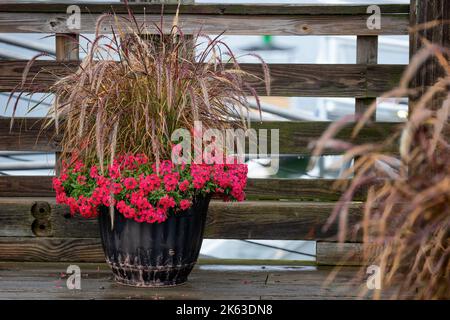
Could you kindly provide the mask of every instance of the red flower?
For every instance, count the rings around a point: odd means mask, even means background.
[[[165,190],[169,192],[175,190],[176,187],[178,183],[179,177],[179,173],[177,172],[173,172],[175,173],[169,173],[165,175],[163,179],[165,188]]]
[[[175,206],[176,204],[174,198],[168,195],[166,195],[159,199],[158,206],[165,209],[166,210],[170,208],[176,207]]]
[[[187,210],[192,204],[190,200],[184,199],[180,201],[180,206],[181,210]]]
[[[134,190],[137,186],[138,184],[135,178],[129,177],[131,178],[125,178],[123,182],[124,185],[127,190]]]
[[[80,172],[84,169],[84,165],[81,161],[77,160],[74,165],[73,170],[74,173],[79,172]]]
[[[77,177],[77,183],[81,185],[85,185],[86,184],[86,180],[87,180],[86,176],[83,176],[81,175]]]
[[[98,178],[99,176],[98,172],[98,168],[96,166],[92,166],[90,170],[90,177],[94,179]]]
[[[180,183],[179,188],[180,191],[184,192],[188,190],[190,183],[188,180],[184,180],[184,181]]]
[[[64,186],[63,188],[62,183],[60,179],[55,177],[55,178],[52,179],[52,182],[54,190],[58,193],[63,192],[64,192]]]
[[[113,165],[108,168],[109,175],[111,179],[116,179],[120,177],[120,170],[118,165]]]
[[[121,184],[119,183],[112,183],[111,186],[111,192],[116,195],[120,193],[122,190],[123,189]]]
[[[157,189],[159,189],[161,182],[160,178],[155,174],[150,174],[152,175],[146,176],[141,175],[139,184],[139,188],[146,194]]]

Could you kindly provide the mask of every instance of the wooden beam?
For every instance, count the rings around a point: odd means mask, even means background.
[[[261,199],[269,200],[284,199],[311,201],[335,201],[340,198],[341,193],[333,188],[333,184],[337,181],[330,179],[249,179],[246,190],[248,200]],[[0,197],[54,197],[55,194],[52,188],[52,176],[0,176]],[[363,200],[365,196],[365,190],[361,189],[356,195],[354,199],[356,201]]]
[[[195,4],[193,5],[182,5],[180,8],[180,14],[194,14],[233,15],[242,15],[246,16],[259,15],[330,15],[334,14],[341,15],[345,15],[366,14],[367,5],[359,5],[347,4],[343,5],[321,4]],[[50,13],[66,13],[67,6],[74,3],[69,0],[61,0],[42,3],[37,3],[34,1],[22,1],[18,3],[15,1],[8,0],[0,2],[0,12]],[[106,3],[79,2],[78,4],[82,12],[101,13],[112,11],[120,14],[127,13],[127,8],[124,4],[116,3]],[[162,7],[158,4],[145,3],[131,4],[132,11],[135,13],[160,14]],[[379,4],[382,13],[409,14],[409,4]],[[177,5],[169,4],[164,5],[164,13],[169,14],[175,13],[177,9]]]
[[[184,34],[191,34],[201,31],[207,34],[219,34],[225,31],[229,35],[262,35],[266,34],[277,35],[398,35],[407,34],[409,21],[408,14],[388,13],[383,13],[383,27],[379,29],[367,29],[366,22],[369,15],[365,13],[353,14],[320,14],[316,15],[306,14],[272,14],[268,11],[250,16],[239,14],[210,14],[185,13],[180,15],[178,24],[183,30]],[[80,19],[80,29],[69,29],[67,22],[70,16],[65,13],[66,7],[63,12],[5,12],[0,10],[0,29],[6,33],[94,33],[96,29],[96,20],[100,17],[101,13],[91,13],[88,7],[79,6],[83,9]],[[135,14],[136,21],[140,25],[148,25],[148,33],[155,32],[154,23],[160,25],[161,9],[156,12],[143,14],[139,13]],[[114,17],[104,18],[98,32],[103,33],[111,33],[111,28],[115,28]],[[171,28],[174,15],[165,13],[164,16],[163,31],[169,33]],[[104,6],[102,12],[112,12],[113,8],[109,10]]]
[[[405,67],[404,65],[382,65],[346,64],[269,64],[271,79],[271,94],[275,96],[360,97],[375,97],[394,87],[398,82]],[[49,88],[58,78],[73,73],[79,65],[77,61],[59,62],[44,60],[39,60],[34,62],[29,71],[27,80],[24,87],[25,91],[47,92]],[[0,91],[11,91],[19,87],[22,81],[22,77],[27,61],[17,60],[13,61],[0,61]],[[263,70],[260,64],[241,64],[242,69],[259,77],[263,77]],[[261,81],[251,84],[261,96],[266,94],[265,84]]]
[[[326,242],[318,241],[316,244],[316,261],[318,265],[326,265],[355,266],[371,264],[376,253],[380,250],[379,246],[373,244],[353,243],[346,243]],[[367,256],[363,253],[366,249]]]
[[[356,64],[377,64],[378,48],[378,36],[357,36],[357,49]],[[376,101],[376,97],[374,98],[355,98],[355,114],[363,114],[372,103]],[[376,113],[373,113],[372,120],[376,120]]]
[[[61,136],[56,134],[53,126],[51,127],[44,127],[45,123],[44,118],[15,118],[12,128],[10,127],[11,123],[11,118],[0,118],[0,151],[35,151],[52,152],[60,150],[59,143],[61,140]]]
[[[411,4],[410,23],[412,32],[410,38],[410,59],[421,49],[425,47],[424,40],[443,49],[442,53],[444,60],[449,61],[450,57],[448,50],[450,47],[450,1],[444,0],[413,0]],[[411,87],[417,89],[417,94],[410,97],[410,113],[412,112],[415,100],[424,94],[429,87],[436,83],[437,79],[447,76],[445,70],[439,62],[437,57],[433,55],[426,60],[417,71],[411,83]],[[443,101],[447,96],[449,90],[440,94],[436,94],[431,101],[431,108],[436,109],[440,107]],[[431,25],[424,27],[427,24],[436,23],[436,25]]]
[[[16,118],[12,129],[10,132],[10,118],[0,118],[0,150],[15,151],[42,151],[51,152],[60,150],[59,143],[61,140],[62,132],[57,136],[53,126],[44,127],[45,122],[44,118]],[[270,153],[270,130],[279,129],[279,140],[280,144],[279,149],[279,154],[310,154],[309,143],[319,138],[332,122],[286,121],[266,121],[264,122],[253,122],[251,127],[257,130],[264,129],[268,130],[269,135],[267,145]],[[351,137],[354,124],[350,124],[339,132],[336,137],[356,144],[380,142],[396,133],[398,123],[378,122],[365,126],[359,135],[353,139]],[[337,154],[342,153],[338,150],[328,149],[323,153],[328,154]],[[260,143],[266,142],[261,139]]]
[[[209,209],[205,232],[205,238],[216,239],[268,239],[291,240],[317,240],[336,241],[337,224],[333,224],[326,232],[322,230],[335,204],[330,202],[254,201],[247,201],[239,203],[224,202],[219,200],[212,200]],[[56,204],[54,198],[21,198],[0,198],[0,237],[98,238],[99,230],[97,219],[85,219],[78,216],[71,217],[68,206]],[[349,212],[349,222],[350,228],[360,221],[362,214],[363,204],[359,202],[351,202]],[[360,241],[360,236],[347,240],[351,241]]]
[[[72,34],[56,34],[55,38],[56,58],[57,61],[64,61],[79,60],[79,35],[71,33]],[[56,151],[55,158],[55,172],[58,176],[61,169],[61,153]]]
[[[79,38],[78,34],[69,33],[67,34],[56,34],[55,37],[56,57],[57,61],[71,61],[79,59]]]

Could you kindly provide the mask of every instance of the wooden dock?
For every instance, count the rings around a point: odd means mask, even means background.
[[[359,268],[355,267],[343,267],[331,283],[325,283],[334,267],[307,265],[303,266],[293,265],[259,264],[252,264],[248,262],[233,262],[238,264],[232,264],[228,261],[202,261],[193,271],[187,283],[178,287],[156,289],[128,287],[114,282],[109,267],[104,263],[77,263],[81,270],[81,290],[69,290],[66,285],[68,277],[66,273],[69,263],[54,263],[0,262],[0,299],[141,299],[160,300],[175,299],[186,300],[209,299],[232,299],[236,300],[257,299],[267,300],[274,299],[362,299],[359,295],[361,291],[366,285],[365,279],[356,280]]]

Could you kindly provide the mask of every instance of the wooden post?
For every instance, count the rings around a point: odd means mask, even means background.
[[[358,64],[377,64],[378,42],[378,36],[357,36],[357,52],[356,59]],[[355,114],[360,114],[364,113],[367,108],[377,99],[375,98],[355,98]],[[376,116],[376,112],[373,113],[372,120],[375,120]]]
[[[78,34],[55,34],[56,60],[58,61],[62,61],[79,60],[79,38]],[[58,175],[60,171],[61,167],[60,158],[61,153],[57,152],[55,154],[55,174]]]
[[[410,35],[410,58],[413,56],[424,46],[423,39],[442,47],[450,48],[450,1],[446,0],[412,0],[410,7],[410,26],[412,31]],[[418,89],[417,95],[410,97],[409,106],[410,112],[414,105],[414,100],[425,92],[429,86],[433,85],[438,79],[444,75],[444,70],[435,57],[430,57],[419,69],[415,77],[411,83],[411,87]],[[418,30],[414,28],[417,26],[432,22],[432,21],[441,22],[434,26]],[[432,107],[436,108],[442,104],[443,95],[435,97],[432,103]],[[447,55],[447,62],[449,59],[449,55]]]

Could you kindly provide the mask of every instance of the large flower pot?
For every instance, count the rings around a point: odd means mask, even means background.
[[[108,208],[104,207],[100,209],[99,218],[100,232],[107,263],[110,265],[115,276],[116,281],[122,284],[140,287],[158,287],[173,286],[185,283],[196,262],[201,248],[208,207],[210,200],[210,196],[195,198],[192,206],[187,210],[170,215],[167,220],[161,223],[139,223],[131,219],[127,219],[116,210],[114,217],[114,225],[111,230],[111,220]]]

